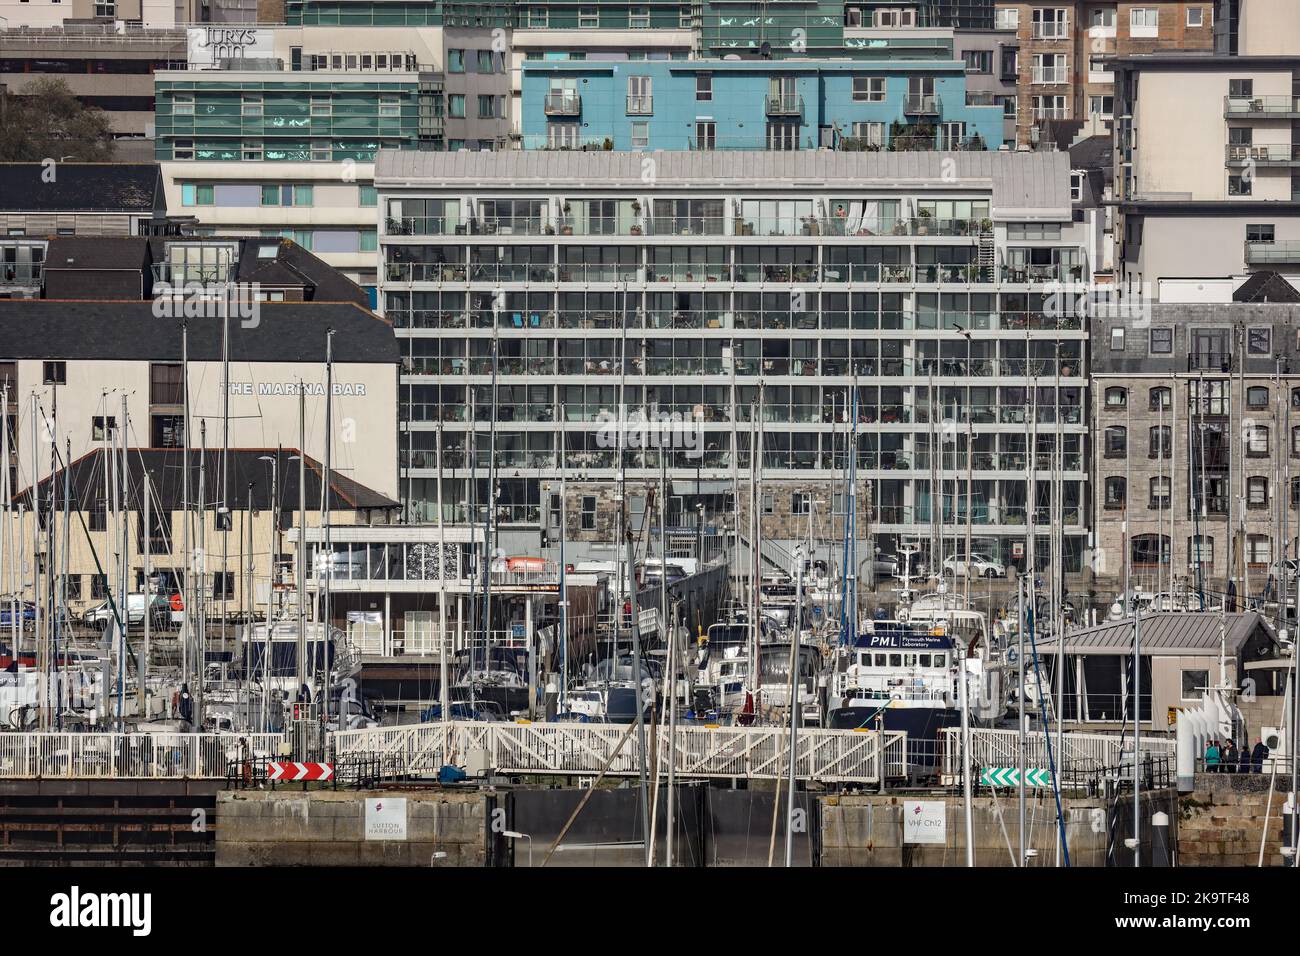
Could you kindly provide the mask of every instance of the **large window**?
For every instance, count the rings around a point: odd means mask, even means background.
[[[1126,447],[1127,431],[1124,426],[1108,426],[1104,432],[1104,455],[1108,458],[1125,458],[1127,453]]]
[[[1169,536],[1148,534],[1134,536],[1131,540],[1131,561],[1134,566],[1152,566],[1168,564],[1170,559],[1170,541]]]
[[[883,102],[886,94],[886,81],[884,77],[854,76],[852,82],[852,99],[856,101],[875,102]]]
[[[1110,477],[1105,479],[1105,508],[1123,508],[1126,502],[1126,480],[1122,477]]]

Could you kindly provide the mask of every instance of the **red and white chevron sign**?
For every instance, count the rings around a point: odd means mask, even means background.
[[[273,781],[297,782],[302,781],[320,781],[333,779],[333,765],[329,763],[274,761],[268,763],[267,779]]]

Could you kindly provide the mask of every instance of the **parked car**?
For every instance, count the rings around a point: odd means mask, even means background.
[[[953,556],[946,559],[943,563],[943,574],[952,576],[972,574],[976,576],[988,578],[1006,577],[1006,567],[985,554],[972,552],[968,568],[966,559]]]
[[[877,552],[873,562],[873,577],[877,579],[884,578],[892,578],[898,575],[900,567],[900,563],[897,557]]]
[[[128,626],[142,626],[145,620],[146,606],[150,608],[152,625],[160,628],[168,625],[170,618],[170,610],[167,600],[159,596],[148,602],[147,595],[140,593],[127,594],[126,611],[126,621]],[[113,608],[107,600],[88,609],[82,616],[82,622],[87,626],[101,630],[108,629],[113,618]]]

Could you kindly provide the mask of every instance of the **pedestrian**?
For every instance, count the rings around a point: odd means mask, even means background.
[[[1220,759],[1221,772],[1228,773],[1236,773],[1238,760],[1234,742],[1230,739],[1225,744],[1221,750]]]
[[[1217,773],[1219,769],[1220,751],[1218,745],[1218,741],[1212,739],[1207,746],[1204,757],[1206,772],[1213,773]]]
[[[1262,739],[1258,739],[1251,753],[1251,770],[1255,773],[1263,773],[1263,763],[1269,758],[1270,748],[1262,742]]]

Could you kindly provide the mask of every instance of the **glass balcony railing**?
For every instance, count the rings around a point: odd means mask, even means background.
[[[653,97],[650,95],[630,95],[626,97],[626,113],[629,115],[648,115],[653,113]]]
[[[1285,116],[1292,114],[1300,115],[1300,97],[1288,95],[1264,95],[1243,97],[1229,96],[1225,98],[1224,105],[1225,115],[1230,116],[1268,115]]]
[[[1249,265],[1283,264],[1300,263],[1300,241],[1292,240],[1277,242],[1246,242],[1245,247],[1245,260]]]
[[[766,114],[770,116],[802,116],[804,109],[803,97],[796,94],[785,93],[776,95],[767,95],[766,100]]]
[[[941,115],[941,101],[939,96],[935,94],[910,94],[905,97],[904,108],[905,115],[918,116],[936,116]]]
[[[1279,144],[1275,145],[1237,144],[1226,145],[1226,164],[1234,164],[1251,162],[1270,164],[1288,164],[1300,162],[1300,145]]]
[[[544,99],[544,114],[551,116],[578,116],[581,112],[581,96],[575,92],[565,92],[549,92]]]

